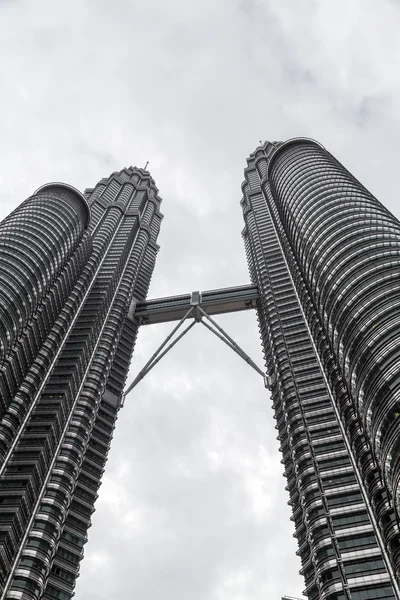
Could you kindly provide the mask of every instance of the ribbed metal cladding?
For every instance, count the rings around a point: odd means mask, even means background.
[[[67,185],[54,183],[42,187],[15,210],[0,224],[0,366],[20,334],[35,314],[82,238],[88,222],[88,208],[82,195],[75,189]]]
[[[298,263],[299,252],[309,240],[307,227],[296,239],[298,247],[290,243],[286,227],[289,220],[292,226],[302,215],[290,216],[284,207],[276,201],[276,191],[268,177],[278,168],[280,155],[291,152],[296,144],[265,143],[249,157],[243,187],[242,207],[246,226],[243,232],[251,279],[259,288],[258,316],[268,372],[272,378],[272,399],[292,510],[306,587],[304,592],[310,599],[349,600],[363,600],[369,598],[400,598],[394,571],[398,562],[399,529],[382,480],[376,467],[347,385],[322,324],[312,295]],[[297,177],[304,173],[304,167],[295,165],[289,159],[283,164],[292,177],[285,190],[288,199],[298,184]],[[317,144],[303,139],[299,146],[309,145],[321,153],[326,152]],[[304,192],[313,195],[313,187],[305,176]],[[322,181],[327,170],[322,169],[318,176]]]
[[[78,221],[82,232],[86,229],[81,242],[71,256],[75,269],[67,262],[59,277],[68,272],[71,288],[25,374],[0,423],[0,452],[2,456],[0,467],[0,598],[66,600],[72,598],[85,543],[118,412],[139,323],[127,317],[133,297],[145,300],[158,250],[156,240],[162,218],[159,208],[161,200],[153,180],[146,171],[130,167],[110,176],[85,194],[91,209],[92,218],[89,224],[86,201],[80,205]],[[14,347],[17,352],[21,349],[21,342]]]
[[[400,222],[325,150],[313,143],[295,141],[278,151],[270,167],[271,186],[289,239],[320,316],[351,392],[352,397],[389,491],[393,495],[399,514],[400,508]]]

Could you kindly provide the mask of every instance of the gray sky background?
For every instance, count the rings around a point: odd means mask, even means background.
[[[396,0],[201,0],[113,0],[71,0],[62,3],[49,0],[0,0],[0,214],[1,218],[44,182],[61,179],[83,190],[121,167],[147,162],[162,195],[164,219],[159,240],[161,247],[150,292],[151,297],[247,283],[248,277],[241,237],[240,187],[246,157],[262,139],[281,140],[301,135],[318,139],[399,217],[397,174],[399,169],[400,109],[400,8]],[[76,590],[76,600],[254,600],[279,599],[284,593],[300,597],[303,586],[298,560],[269,397],[258,375],[204,328],[196,327],[133,392],[120,415]],[[220,322],[261,366],[262,358],[255,313],[220,317]],[[141,330],[130,375],[135,376],[171,327],[160,326]]]

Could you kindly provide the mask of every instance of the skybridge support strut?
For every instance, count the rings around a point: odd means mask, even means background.
[[[215,329],[209,325],[203,320],[200,321],[204,326],[225,343],[244,360],[258,373],[264,378],[265,374],[240,347],[225,331],[221,326],[208,315],[205,311],[200,308],[200,312],[214,325]]]
[[[131,319],[139,318],[140,324],[160,323],[179,319],[178,323],[168,335],[123,394],[122,406],[127,395],[145,376],[178,342],[197,323],[201,323],[237,354],[259,374],[263,377],[265,388],[271,389],[272,382],[271,377],[260,369],[244,351],[209,314],[218,314],[256,308],[256,302],[258,298],[258,288],[248,285],[234,288],[228,288],[206,292],[195,291],[188,295],[163,298],[134,305],[134,309],[129,315]],[[194,319],[172,342],[173,337],[189,317]],[[203,316],[208,322],[204,321]]]
[[[194,321],[187,327],[177,336],[173,342],[172,341],[162,353],[162,350],[177,331],[187,317],[191,311],[189,311],[187,316],[185,316],[166,338],[162,344],[158,348],[125,392],[124,395],[130,392],[144,377],[168,352],[196,323],[196,321]]]

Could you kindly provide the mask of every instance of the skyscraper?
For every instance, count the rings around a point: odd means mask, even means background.
[[[132,308],[137,300],[145,300],[158,249],[156,242],[162,218],[158,190],[147,171],[130,167],[103,180],[83,195],[70,186],[58,183],[45,185],[23,203],[0,224],[0,455],[0,598],[51,599],[67,600],[71,597],[112,435],[138,327]]]
[[[156,242],[162,218],[158,190],[147,171],[130,167],[103,180],[83,195],[67,184],[51,183],[40,188],[0,224],[0,598],[70,600],[118,412],[139,325],[178,320],[175,332],[188,317],[195,319],[177,339],[197,323],[203,323],[262,375],[265,375],[209,315],[257,308],[267,369],[266,383],[270,387],[306,589],[309,600],[400,600],[398,581],[400,572],[400,451],[400,359],[398,306],[400,302],[400,224],[361,184],[316,141],[300,138],[283,143],[264,143],[249,157],[243,187],[244,238],[252,284],[145,301],[158,249]],[[169,335],[132,385],[136,384],[174,344]]]
[[[258,316],[269,377],[280,445],[298,542],[307,595],[311,599],[352,600],[400,598],[398,584],[400,561],[399,514],[400,446],[400,328],[399,323],[400,287],[400,224],[337,160],[318,143],[304,137],[281,143],[265,143],[249,156],[243,186],[242,205],[245,223],[243,234],[252,281],[259,289]]]

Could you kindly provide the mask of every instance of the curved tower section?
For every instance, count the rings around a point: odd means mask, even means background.
[[[336,314],[327,294],[322,302],[316,291],[322,289],[322,281],[316,269],[319,264],[335,291],[347,274],[348,266],[337,272],[332,232],[348,227],[347,256],[361,256],[354,236],[362,218],[339,220],[338,211],[330,221],[330,211],[338,207],[345,191],[357,188],[360,194],[369,194],[321,146],[312,140],[302,139],[283,143],[266,143],[250,155],[245,175],[242,203],[245,225],[243,233],[252,281],[259,287],[258,315],[267,368],[270,377],[273,406],[293,514],[306,588],[304,592],[310,599],[348,600],[373,598],[398,599],[400,595],[397,582],[399,533],[396,517],[368,440],[366,429],[354,405],[353,393],[330,338],[332,323],[325,321],[325,311]],[[352,279],[350,274],[336,298],[342,298]],[[356,211],[348,201],[345,214],[353,216]],[[337,249],[347,253],[342,239]],[[364,198],[360,203],[368,214]],[[382,206],[382,214],[392,218]],[[320,259],[319,263],[313,258],[317,254]]]
[[[272,158],[269,170],[272,192],[293,251],[351,395],[354,405],[382,474],[399,511],[400,505],[400,421],[397,417],[400,412],[400,320],[398,315],[400,307],[400,222],[375,198],[330,154],[315,143],[294,139],[277,150]]]
[[[38,189],[34,195],[27,199],[0,224],[0,365],[3,363],[21,333],[30,321],[37,313],[41,304],[62,272],[70,257],[81,241],[89,222],[89,209],[83,196],[71,186],[59,183],[50,183]]]

